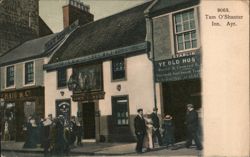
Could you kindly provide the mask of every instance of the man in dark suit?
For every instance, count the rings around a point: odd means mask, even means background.
[[[198,127],[199,125],[198,114],[194,109],[192,104],[188,104],[187,107],[186,121],[187,131],[187,136],[186,147],[189,148],[191,146],[192,142],[193,139],[194,141],[196,146],[198,150],[202,150],[202,148],[203,148],[198,136]]]
[[[137,137],[137,142],[136,149],[137,153],[142,153],[143,141],[144,137],[146,133],[146,128],[145,121],[143,117],[143,109],[139,109],[137,110],[138,114],[135,118],[134,121],[134,123],[135,133]]]
[[[157,137],[159,146],[162,146],[162,140],[159,128],[160,128],[160,123],[159,118],[157,114],[158,109],[157,108],[153,108],[153,112],[152,112],[151,116],[153,123],[153,137]]]

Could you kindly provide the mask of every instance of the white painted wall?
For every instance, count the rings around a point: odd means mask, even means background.
[[[107,61],[103,62],[103,69],[104,77],[103,79],[104,83],[105,99],[99,101],[99,105],[102,117],[104,115],[112,115],[112,109],[111,96],[128,95],[129,97],[129,109],[130,114],[137,114],[137,108],[143,108],[145,113],[149,112],[151,113],[154,106],[153,80],[152,65],[151,61],[148,59],[147,54],[142,54],[140,55],[134,56],[126,58],[125,62],[126,66],[126,72],[127,78],[125,81],[111,82],[111,61]],[[121,89],[119,92],[116,88],[119,83],[121,85]],[[160,114],[160,108],[158,104],[159,112]],[[159,89],[158,92],[159,94]]]
[[[57,86],[57,71],[54,71],[50,72],[44,71],[44,75],[45,79],[44,78],[45,92],[45,116],[46,116],[51,113],[54,117],[56,112],[55,107],[55,101],[58,99],[71,99],[72,92],[67,89],[69,88],[62,88],[58,89]],[[71,100],[71,114],[72,116],[77,114],[77,103]],[[72,70],[71,68],[67,70],[67,81],[72,73]],[[63,97],[60,92],[64,92],[64,93]]]

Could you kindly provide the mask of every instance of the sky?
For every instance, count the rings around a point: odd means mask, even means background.
[[[109,16],[137,5],[142,3],[146,0],[79,0],[82,2],[90,6],[90,12],[95,15],[94,16],[94,20],[96,20]],[[41,17],[52,30],[54,33],[57,32],[61,31],[63,28],[63,21],[62,6],[67,4],[68,0],[39,0],[39,14]]]

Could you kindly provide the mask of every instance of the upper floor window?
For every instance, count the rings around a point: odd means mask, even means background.
[[[117,97],[112,97],[112,113],[114,120],[114,124],[118,126],[128,125],[129,124],[129,120],[128,105],[128,96],[119,96]]]
[[[125,79],[125,65],[124,58],[116,58],[112,60],[112,80],[118,80]]]
[[[178,13],[174,15],[174,20],[175,36],[177,52],[184,51],[190,49],[197,48],[197,30],[195,13],[193,9],[191,10],[190,10]]]
[[[25,63],[25,84],[29,84],[34,82],[34,62],[29,62]]]
[[[8,66],[6,69],[6,87],[9,87],[14,86],[14,66]]]
[[[63,87],[67,86],[67,69],[65,68],[60,68],[62,69],[58,69],[57,74],[57,87]]]

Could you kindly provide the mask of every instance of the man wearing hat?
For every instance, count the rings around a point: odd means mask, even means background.
[[[193,105],[192,104],[188,104],[187,107],[186,121],[187,131],[187,136],[186,147],[189,148],[191,146],[192,142],[193,139],[198,150],[202,150],[202,145],[198,137],[198,133],[197,132],[199,124],[198,118],[198,114],[194,109]]]
[[[154,107],[156,108],[153,108],[153,111],[151,115],[153,123],[153,137],[157,136],[155,137],[157,137],[159,146],[162,146],[162,140],[161,135],[159,129],[160,127],[160,123],[159,118],[157,114],[158,108]]]
[[[142,110],[141,108],[137,110],[138,115],[135,117],[134,122],[135,133],[137,138],[136,152],[138,153],[142,153],[143,141],[146,131],[146,128],[145,121],[143,117],[143,108]]]

